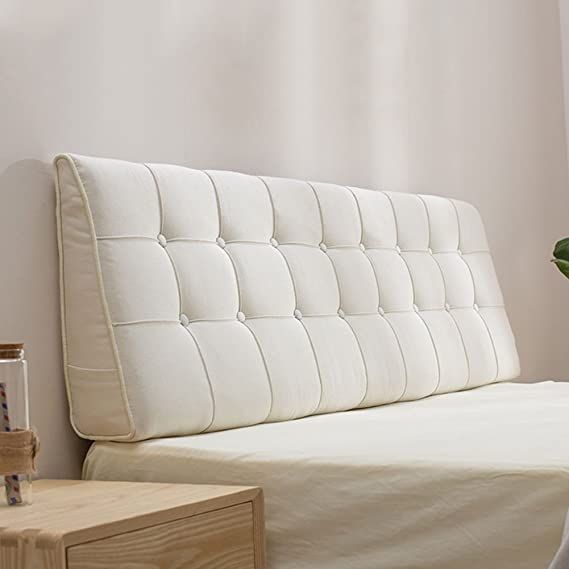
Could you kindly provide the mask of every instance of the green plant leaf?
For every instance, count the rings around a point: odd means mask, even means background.
[[[554,259],[553,261],[561,272],[568,278],[569,278],[569,261],[568,261],[561,259]]]
[[[569,262],[569,236],[557,242],[554,249],[553,254],[554,258],[557,259],[567,261]]]

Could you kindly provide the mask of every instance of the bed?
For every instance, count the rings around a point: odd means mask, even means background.
[[[64,356],[72,423],[80,435],[94,441],[84,464],[84,477],[94,479],[251,484],[263,486],[266,502],[269,569],[452,569],[546,569],[559,543],[569,502],[569,383],[511,384],[520,371],[517,352],[478,211],[469,204],[440,197],[374,191],[337,185],[66,155],[56,157]]]

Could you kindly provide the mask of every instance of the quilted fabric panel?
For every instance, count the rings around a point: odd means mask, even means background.
[[[80,434],[92,439],[131,440],[211,431],[414,399],[513,378],[519,371],[518,358],[480,217],[473,206],[441,197],[403,194],[218,171],[199,171],[179,166],[134,164],[120,161],[64,155],[56,157],[65,359],[73,423]],[[100,299],[85,307],[83,294]]]

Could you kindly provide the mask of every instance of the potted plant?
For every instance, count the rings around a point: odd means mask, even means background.
[[[569,236],[557,242],[554,249],[552,262],[556,264],[560,271],[569,279]]]

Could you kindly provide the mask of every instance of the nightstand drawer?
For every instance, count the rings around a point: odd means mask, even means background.
[[[70,547],[67,550],[67,569],[135,569],[139,566],[145,569],[254,569],[255,565],[253,506],[251,502],[245,503],[157,525]]]

